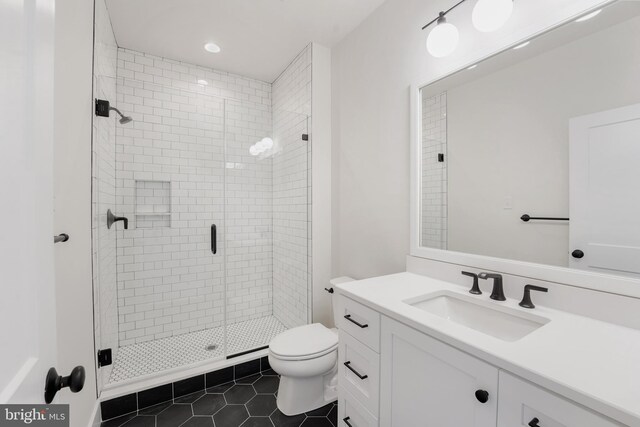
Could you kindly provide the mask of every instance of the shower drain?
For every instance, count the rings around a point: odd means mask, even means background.
[[[217,349],[218,347],[218,345],[216,344],[208,344],[210,345],[206,345],[205,348],[206,351],[213,351]]]

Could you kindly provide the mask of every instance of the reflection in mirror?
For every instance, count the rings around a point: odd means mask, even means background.
[[[640,81],[640,3],[621,1],[613,4],[591,19],[567,24],[533,40],[522,49],[511,49],[423,88],[421,92],[421,203],[420,246],[495,257],[640,277]]]

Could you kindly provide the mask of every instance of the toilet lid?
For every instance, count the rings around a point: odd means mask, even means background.
[[[321,324],[315,323],[294,328],[286,331],[276,336],[269,344],[269,349],[273,354],[287,358],[303,358],[321,354],[333,350],[338,344],[338,335]]]

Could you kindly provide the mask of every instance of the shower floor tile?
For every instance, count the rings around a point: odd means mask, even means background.
[[[211,359],[224,357],[224,327],[219,327],[127,346],[119,348],[108,384],[110,384]],[[232,324],[227,327],[227,337],[228,355],[268,345],[269,341],[278,334],[286,330],[286,327],[273,316]]]

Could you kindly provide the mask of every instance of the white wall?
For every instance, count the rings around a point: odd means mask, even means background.
[[[634,104],[640,100],[640,64],[637,60],[640,56],[640,17],[627,21],[533,57],[472,82],[448,88],[449,202],[449,249],[457,251],[567,267],[569,260],[569,224],[565,222],[523,222],[518,218],[525,213],[540,216],[569,216],[569,120],[574,117]],[[512,208],[504,209],[505,199],[510,199]]]
[[[84,365],[87,375],[84,389],[75,395],[64,390],[56,399],[57,403],[71,403],[71,427],[86,426],[89,422],[96,398],[95,361],[93,338],[92,256],[91,249],[91,120],[93,112],[92,82],[93,28],[93,2],[85,0],[56,1],[54,108],[54,227],[57,233],[67,232],[70,236],[69,242],[55,245],[56,265],[56,299],[58,346],[58,372],[67,376],[76,365]]]
[[[312,48],[312,117],[311,142],[313,147],[312,166],[312,233],[313,237],[312,246],[312,279],[313,286],[311,296],[313,300],[313,322],[320,322],[329,326],[333,325],[333,320],[331,312],[331,296],[324,289],[329,287],[329,281],[332,276],[332,217],[333,213],[332,204],[332,133],[331,124],[331,50],[314,42]]]
[[[474,3],[468,1],[448,17],[459,27],[461,40],[457,51],[448,58],[436,59],[428,55],[425,48],[426,32],[419,29],[441,11],[451,6],[451,1],[388,0],[332,50],[333,148],[338,151],[334,157],[334,187],[333,202],[338,204],[334,221],[338,237],[333,243],[334,274],[348,274],[358,278],[390,273],[404,270],[405,256],[409,251],[409,88],[411,84],[425,83],[576,15],[588,8],[605,3],[601,0],[545,0],[517,3],[513,17],[505,27],[496,33],[482,34],[472,29],[469,17]]]

